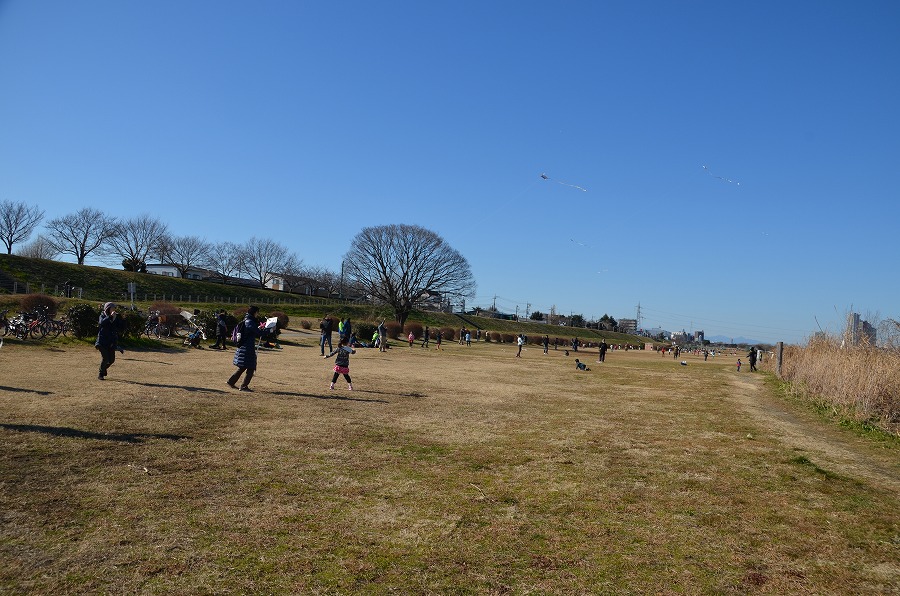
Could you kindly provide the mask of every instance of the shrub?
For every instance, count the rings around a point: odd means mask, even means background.
[[[490,336],[490,332],[486,331],[482,330],[484,331],[481,331],[481,339],[486,342],[490,343],[492,341]]]
[[[506,333],[505,333],[501,335],[503,343],[515,343],[516,341],[516,336],[512,334]]]
[[[373,336],[377,329],[377,325],[370,322],[360,322],[356,323],[352,323],[354,333],[358,340],[365,342],[371,342]]]
[[[217,320],[218,311],[214,309],[212,310],[203,310],[192,318],[193,323],[202,329],[208,338],[212,338],[216,336]]]
[[[387,333],[387,337],[395,339],[399,338],[402,331],[402,326],[398,322],[394,321],[390,321],[384,323]]]
[[[441,327],[440,331],[442,335],[442,341],[453,341],[455,337],[456,332],[453,328],[447,327]]]
[[[267,315],[269,318],[274,317],[278,319],[276,327],[279,331],[284,329],[288,327],[289,321],[289,317],[284,312],[280,311],[273,311]]]
[[[415,338],[422,338],[424,334],[424,330],[422,325],[418,323],[406,323],[404,327],[403,332],[404,336],[408,336],[411,332]]]
[[[490,341],[496,342],[498,343],[502,341],[502,337],[500,333],[495,331],[489,333],[490,337]]]
[[[46,309],[48,313],[51,317],[56,315],[58,307],[57,301],[50,296],[43,294],[30,294],[23,296],[20,300],[20,308],[26,312],[31,312],[40,309]]]
[[[312,324],[309,320],[305,319],[302,319],[300,323],[301,327],[305,330],[309,330],[312,328]]]
[[[182,322],[183,318],[180,313],[182,309],[173,303],[164,301],[156,301],[150,307],[150,312],[159,312],[160,316],[160,322],[167,324],[170,328],[175,326]]]
[[[129,309],[124,309],[120,311],[117,310],[118,315],[122,318],[125,323],[121,333],[122,338],[139,337],[143,331],[146,321],[143,315],[137,311],[133,311]]]
[[[98,331],[98,323],[100,314],[99,310],[88,304],[79,304],[69,309],[67,316],[73,333],[78,338],[83,338],[95,335]]]

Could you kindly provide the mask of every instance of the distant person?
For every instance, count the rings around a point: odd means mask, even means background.
[[[438,350],[442,351],[442,331],[438,330],[435,337],[436,345],[436,350]]]
[[[517,358],[520,358],[521,356],[522,349],[525,341],[523,334],[519,334],[517,338],[517,345],[518,349],[516,355]]]
[[[543,352],[544,354],[548,354],[549,348],[549,339],[548,335],[544,334],[542,341],[543,345]]]
[[[471,332],[470,330],[466,330],[465,337],[465,343],[467,347],[471,347]]]
[[[387,332],[384,318],[379,324],[377,330],[378,334],[379,350],[384,353],[387,349]]]
[[[95,343],[95,347],[101,354],[101,361],[98,376],[98,380],[105,380],[109,367],[114,364],[116,350],[123,351],[118,345],[119,335],[124,331],[125,321],[119,316],[115,309],[115,303],[108,302],[103,305],[99,320],[98,334]]]
[[[338,348],[332,351],[327,355],[323,357],[327,359],[337,354],[334,368],[334,372],[330,387],[333,391],[335,387],[335,383],[340,375],[343,375],[348,384],[348,390],[352,391],[352,382],[349,373],[349,359],[350,355],[355,353],[352,347],[348,345],[349,339],[341,339]]]
[[[574,352],[578,352],[578,347],[579,341],[577,337],[574,337],[572,341],[572,348]]]
[[[227,320],[225,310],[220,310],[216,317],[216,342],[210,347],[214,349],[219,349],[226,350]]]
[[[755,348],[751,348],[748,354],[749,368],[750,372],[754,372],[757,371],[756,365],[757,357],[757,352]]]
[[[345,339],[349,342],[352,335],[353,335],[352,326],[349,316],[340,322],[339,323],[339,338]]]
[[[742,364],[740,357],[737,361],[737,372],[740,372]]]
[[[420,347],[424,348],[428,348],[429,347],[430,335],[430,331],[428,326],[426,326],[424,331],[422,343]]]
[[[605,362],[605,356],[607,351],[609,347],[605,340],[601,340],[599,347],[599,357],[598,362]]]
[[[333,350],[332,344],[333,320],[330,315],[326,315],[320,323],[320,341],[321,355],[325,355],[325,345],[327,342],[329,351]]]
[[[237,371],[228,379],[227,384],[233,388],[239,388],[235,385],[243,373],[247,374],[238,390],[244,391],[251,391],[249,384],[257,367],[256,339],[262,335],[263,331],[256,316],[259,310],[257,306],[251,305],[240,324],[237,334],[237,347],[232,363],[237,367]]]
[[[409,347],[412,348],[415,340],[415,337],[412,331],[410,331],[408,335],[408,339]]]
[[[579,370],[586,371],[590,371],[590,368],[585,365],[587,364],[580,362],[577,358],[575,359],[576,365],[576,369]]]
[[[705,350],[703,351],[704,361],[706,361],[708,360],[709,352],[708,350]]]

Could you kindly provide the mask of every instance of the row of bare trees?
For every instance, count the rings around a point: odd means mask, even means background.
[[[126,270],[144,271],[151,256],[176,269],[183,278],[193,269],[209,270],[212,277],[224,283],[243,277],[267,286],[277,277],[286,291],[331,295],[344,290],[343,270],[341,277],[325,268],[304,266],[302,259],[277,242],[267,238],[253,238],[242,244],[226,241],[213,244],[195,236],[177,236],[170,233],[165,223],[147,214],[125,219],[111,217],[94,208],[84,208],[76,212],[50,220],[45,225],[45,232],[18,252],[24,256],[54,258],[61,254],[73,255],[81,266],[90,254],[112,263],[120,262]],[[418,226],[401,224],[365,228],[353,239],[344,259],[349,293],[363,295],[377,303],[388,305],[394,310],[396,320],[402,326],[413,309],[435,296],[464,298],[474,295],[474,280],[467,260],[436,233]],[[43,219],[44,212],[33,206],[3,200],[0,204],[0,236],[10,254],[14,245],[25,242]]]
[[[54,259],[61,255],[72,255],[80,265],[91,255],[108,263],[120,263],[125,270],[144,271],[151,258],[174,268],[185,278],[192,269],[204,269],[213,273],[212,277],[226,284],[239,278],[250,279],[265,287],[276,278],[282,281],[285,290],[296,291],[305,286],[331,294],[339,289],[340,277],[326,268],[306,266],[298,256],[279,243],[267,238],[252,238],[243,244],[226,241],[216,243],[194,236],[178,236],[170,233],[167,224],[147,213],[126,219],[111,217],[96,209],[87,208],[47,221],[43,233],[26,243],[44,218],[44,212],[37,207],[5,200],[0,203],[0,236],[9,255],[15,245],[21,245],[16,254],[35,258]]]

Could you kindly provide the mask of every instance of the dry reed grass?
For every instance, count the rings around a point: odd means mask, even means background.
[[[900,349],[883,349],[865,345],[842,348],[839,340],[827,337],[816,337],[805,346],[785,346],[782,368],[782,379],[791,383],[789,389],[792,394],[830,408],[839,416],[875,426],[889,433],[900,435]],[[774,371],[775,361],[771,358],[766,361],[764,369]]]

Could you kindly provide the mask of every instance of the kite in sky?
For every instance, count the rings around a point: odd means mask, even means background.
[[[552,179],[544,173],[539,176],[544,180],[548,180],[562,185],[571,187],[582,191],[587,193],[587,189],[576,185],[571,184],[561,181]]]
[[[710,170],[707,165],[702,165],[702,168],[711,176],[718,179],[722,180],[726,182],[735,184],[740,187],[741,183],[740,182],[736,182],[730,179],[712,174]]]

